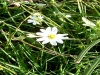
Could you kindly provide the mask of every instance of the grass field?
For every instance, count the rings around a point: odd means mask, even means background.
[[[22,0],[18,1],[19,0],[12,0],[14,1],[8,0],[0,0],[0,75],[100,75],[100,45],[100,1],[98,0],[32,0],[25,0],[27,1]]]

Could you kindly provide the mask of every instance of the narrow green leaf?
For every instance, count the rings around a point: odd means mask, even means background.
[[[91,75],[91,74],[96,67],[97,67],[100,62],[100,56],[97,58],[96,58],[89,68],[88,67],[83,75]]]
[[[94,46],[100,42],[100,39],[98,39],[94,41],[84,49],[83,49],[77,58],[77,59],[75,63],[80,63],[80,62],[88,51]]]
[[[11,59],[14,61],[17,61],[10,55],[8,54],[10,53],[8,53],[3,49],[0,47],[0,51],[1,51]]]

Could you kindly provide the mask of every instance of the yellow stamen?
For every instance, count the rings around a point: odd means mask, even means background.
[[[49,39],[53,39],[57,37],[56,36],[55,34],[49,34],[48,37]]]
[[[36,20],[37,22],[41,22],[41,19],[37,18]]]

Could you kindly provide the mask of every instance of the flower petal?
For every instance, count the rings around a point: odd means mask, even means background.
[[[28,17],[31,19],[32,19],[35,17],[33,16]]]
[[[32,38],[37,37],[35,35],[31,34],[27,34],[27,37]]]
[[[51,40],[50,43],[55,46],[57,45],[56,41],[55,40]]]
[[[56,40],[58,43],[63,44],[63,41],[60,39]]]
[[[44,41],[46,39],[42,38],[38,38],[37,41]]]
[[[38,32],[37,31],[36,35],[43,36],[44,36],[44,33]]]
[[[51,27],[47,27],[46,30],[46,32],[51,32]]]
[[[49,40],[46,40],[41,43],[44,44],[45,44],[49,42]]]
[[[81,24],[84,26],[91,26],[88,24]]]
[[[88,18],[83,17],[82,16],[82,20],[87,24],[82,24],[85,26],[97,26],[92,22],[87,19]]]
[[[27,21],[28,23],[32,23],[34,21],[32,19],[28,19]]]
[[[40,15],[40,13],[35,13],[32,15]]]
[[[36,25],[38,23],[34,22],[33,21],[33,25]]]
[[[63,37],[67,37],[68,34],[57,34],[57,36],[56,34],[57,38],[61,38],[62,40]]]
[[[66,36],[69,34],[57,34],[57,39],[68,39],[70,37]]]
[[[52,32],[56,34],[58,31],[59,30],[55,27],[53,27],[52,30]]]
[[[40,29],[40,31],[44,33],[45,31],[45,29]]]
[[[44,20],[42,19],[45,17],[41,16],[39,18],[40,20]]]
[[[82,16],[82,20],[87,24],[90,22],[87,18],[83,17]]]
[[[70,38],[68,37],[62,37],[63,40],[68,39]]]

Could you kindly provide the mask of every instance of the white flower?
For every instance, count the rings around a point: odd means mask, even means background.
[[[31,16],[29,17],[31,18],[26,21],[29,23],[33,23],[33,25],[40,24],[43,20],[43,16],[39,13],[35,13]]]
[[[57,44],[57,42],[61,44],[63,44],[63,40],[66,39],[68,39],[67,35],[69,34],[57,34],[58,30],[56,27],[50,28],[52,27],[48,27],[45,29],[40,29],[41,32],[39,32],[35,33],[39,36],[41,37],[36,40],[39,41],[43,41],[42,44],[46,44],[46,43],[50,42],[51,44],[56,46]]]
[[[95,24],[84,17],[82,17],[82,20],[86,23],[82,25],[87,26],[93,27],[96,26]]]

